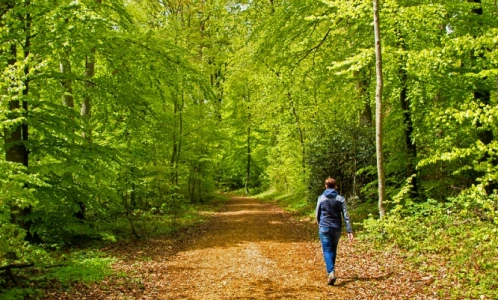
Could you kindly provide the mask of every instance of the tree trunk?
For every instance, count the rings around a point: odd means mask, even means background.
[[[474,92],[474,98],[477,102],[486,106],[490,105],[491,94],[489,90],[484,87],[485,83],[484,82],[486,78],[481,78],[483,79],[478,80],[477,88]],[[479,130],[478,135],[481,142],[486,145],[490,144],[494,139],[494,133],[490,130]],[[480,16],[484,13],[481,5],[477,8],[472,8],[472,12]],[[481,0],[469,0],[469,2],[481,4]],[[480,129],[482,126],[481,122],[478,122],[477,125],[478,129]],[[473,56],[474,60],[477,57]],[[482,57],[482,54],[479,55]]]
[[[20,125],[14,128],[13,130],[5,129],[4,137],[5,141],[5,145],[6,161],[14,162],[22,164],[27,167],[28,163],[27,156],[28,158],[28,152],[24,143],[22,139],[28,135],[23,132],[24,127],[26,126]],[[18,117],[18,112],[21,107],[21,104],[19,100],[14,100],[9,102],[10,118],[15,119]],[[16,61],[17,50],[16,45],[12,44],[10,48],[10,53],[11,57],[8,61],[9,66],[13,67],[15,65]],[[23,95],[26,93],[23,91]],[[25,102],[23,101],[23,107]]]
[[[400,102],[403,113],[404,131],[407,160],[406,169],[406,177],[411,178],[411,182],[412,186],[410,196],[414,199],[418,197],[418,190],[416,165],[417,151],[416,143],[413,138],[413,125],[410,101],[408,97],[408,75],[406,69],[406,58],[403,54],[399,56],[398,69],[398,73],[401,87],[400,94]],[[397,46],[404,52],[407,48],[402,35],[398,24],[396,24],[397,28],[395,29],[397,41]]]
[[[306,178],[306,153],[305,140],[304,131],[301,126],[299,117],[295,108],[294,102],[293,100],[290,92],[287,92],[287,94],[291,108],[293,115],[295,118],[295,122],[297,130],[299,135],[299,139],[301,147],[301,153],[302,157],[301,159],[302,177],[304,181]]]
[[[15,127],[12,131],[8,129],[5,130],[5,144],[6,160],[12,162],[19,163],[28,168],[29,162],[29,152],[25,145],[29,138],[28,129],[28,125],[25,121]],[[23,71],[23,79],[22,102],[18,100],[9,101],[9,118],[16,119],[19,117],[21,107],[25,119],[28,119],[28,98],[30,91],[30,81],[29,66],[26,64]],[[26,240],[29,242],[41,242],[39,236],[35,233],[33,234],[30,230],[32,222],[26,220],[31,213],[32,206],[29,205],[23,208],[17,207],[11,209],[14,211],[12,215],[12,222],[17,222],[22,229],[26,230]],[[29,12],[31,4],[29,0],[24,3],[25,15],[21,17],[21,22],[24,22],[24,41],[22,45],[24,61],[27,61],[30,54],[32,18]],[[8,65],[13,68],[16,62],[17,52],[16,41],[10,45],[10,52],[11,56],[8,60]],[[28,183],[23,186],[28,189]],[[11,5],[8,9],[13,8]]]
[[[66,48],[63,52],[63,56],[60,62],[60,71],[62,75],[61,84],[64,93],[62,99],[62,104],[68,107],[74,108],[74,101],[72,85],[72,81],[73,80],[66,78],[72,74],[71,70],[71,66],[69,58],[70,50]],[[68,21],[66,18],[66,24]]]
[[[247,97],[247,108],[248,112],[247,123],[248,124],[247,131],[247,157],[246,172],[245,193],[247,196],[249,193],[249,186],[251,162],[251,143],[250,145],[251,139],[251,120],[250,105],[251,99],[249,91],[248,90]]]
[[[177,138],[178,140],[177,127],[178,123],[177,118],[178,108],[177,97],[177,93],[174,93],[173,98],[173,116],[174,118],[172,134],[172,152],[170,162],[170,166],[173,168],[171,176],[171,183],[174,184],[177,180],[176,176],[177,176],[176,172],[175,172],[177,167],[176,165],[177,159],[178,145]]]
[[[91,81],[94,76],[95,70],[95,57],[96,49],[92,48],[90,54],[86,56],[85,73],[86,80],[85,84],[86,90],[86,94],[84,100],[82,104],[80,113],[83,118],[84,124],[84,129],[82,135],[89,143],[92,139],[91,127],[90,123],[91,113],[91,99],[90,94],[94,87],[94,85]]]
[[[90,94],[94,87],[94,83],[91,81],[94,76],[95,72],[95,63],[96,49],[94,46],[86,57],[85,72],[86,81],[85,83],[86,91],[86,95],[82,104],[80,113],[83,119],[85,126],[82,135],[87,141],[91,143],[92,139],[92,133],[90,120],[91,116],[91,98]],[[102,4],[102,0],[95,0],[97,4]]]
[[[355,71],[353,75],[357,81],[356,88],[358,95],[358,99],[363,105],[363,109],[360,116],[360,125],[364,127],[368,127],[372,126],[373,120],[369,98],[368,92],[369,80],[365,71],[361,70],[362,71]]]
[[[183,111],[185,104],[185,102],[184,93],[182,89],[182,102],[180,107],[179,116],[179,134],[177,142],[178,142],[177,152],[175,164],[175,171],[174,169],[175,175],[175,185],[178,186],[179,181],[179,169],[180,157],[182,148],[183,134]]]
[[[170,165],[171,165],[173,169],[171,177],[171,183],[178,186],[179,178],[179,163],[181,151],[182,144],[183,126],[183,109],[185,104],[184,93],[182,89],[181,96],[181,102],[179,105],[175,97],[174,104],[174,121],[173,138],[172,153],[170,161]]]
[[[385,216],[385,210],[384,206],[385,196],[385,177],[384,173],[383,150],[382,146],[383,138],[383,130],[382,126],[383,122],[382,99],[383,82],[382,69],[382,59],[380,25],[378,2],[378,0],[373,0],[374,22],[375,45],[376,63],[377,84],[376,85],[376,144],[377,160],[378,182],[378,193],[379,197],[378,202],[379,215],[381,219]]]
[[[251,129],[250,124],[247,129],[247,156],[246,175],[245,190],[245,194],[248,195],[249,193],[249,182],[250,178],[251,158],[251,148],[250,143]]]
[[[60,62],[60,71],[63,77],[61,80],[61,84],[64,93],[62,99],[62,104],[72,109],[74,108],[74,99],[72,85],[72,80],[64,77],[71,76],[72,72],[71,71],[71,66],[69,56],[70,50],[66,49],[63,54],[63,56]],[[86,205],[82,202],[77,200],[75,196],[73,196],[73,199],[79,207],[79,211],[74,214],[75,217],[80,220],[84,220],[85,213],[86,209]],[[69,172],[64,175],[69,178],[73,179],[73,174]],[[66,19],[66,24],[68,21]],[[71,131],[74,133],[74,130]]]
[[[483,106],[489,106],[491,103],[491,92],[486,86],[486,77],[477,80],[476,84],[477,88],[473,93],[475,101],[479,104]],[[483,124],[479,119],[476,125],[478,133],[478,137],[481,142],[486,146],[490,144],[494,139],[494,134],[492,130],[488,129],[483,129]],[[472,9],[472,12],[480,16],[484,15],[483,14],[482,4],[481,0],[468,0],[469,2],[474,3],[481,4],[477,7]],[[485,188],[488,195],[492,193],[496,189],[498,189],[498,183],[495,181],[489,183]],[[482,162],[490,160],[490,156],[488,152],[486,152],[481,159]],[[498,162],[495,156],[491,161],[493,165],[497,165]],[[475,61],[476,57],[473,53],[472,57]],[[484,59],[483,54],[479,54],[480,57]]]
[[[62,101],[63,105],[68,106],[66,107],[74,108],[74,99],[73,95],[72,82],[70,79],[64,78],[61,80],[61,84],[64,92]],[[69,61],[67,57],[65,57],[61,60],[60,65],[60,69],[61,73],[64,77],[71,74],[71,66]]]

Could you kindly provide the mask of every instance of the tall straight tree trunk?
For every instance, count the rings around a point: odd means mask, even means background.
[[[176,167],[176,160],[178,149],[178,143],[177,141],[178,137],[177,128],[178,122],[177,118],[178,110],[177,95],[176,91],[173,95],[173,118],[174,116],[172,135],[172,151],[170,160],[170,164],[173,169],[171,176],[171,182],[173,185],[176,181],[176,171],[175,173]]]
[[[411,182],[412,186],[410,195],[413,199],[418,197],[418,184],[416,167],[417,149],[416,144],[413,138],[413,133],[414,129],[413,125],[410,100],[408,97],[408,74],[406,68],[406,58],[403,53],[399,58],[398,71],[401,88],[399,93],[401,107],[403,112],[405,143],[407,159],[406,168],[406,176],[411,178]],[[396,24],[397,28],[395,29],[398,47],[404,52],[408,49],[404,41],[405,41],[401,33],[400,25]]]
[[[64,92],[62,99],[62,104],[70,108],[74,108],[74,99],[73,95],[72,82],[70,79],[64,78],[61,80],[61,84]],[[70,75],[71,73],[71,67],[70,62],[68,58],[68,53],[65,53],[65,57],[62,58],[60,64],[60,69],[61,73],[64,77]]]
[[[85,71],[86,83],[85,81],[86,94],[82,104],[80,113],[83,118],[84,124],[85,124],[83,133],[82,134],[83,138],[90,142],[92,141],[91,135],[92,135],[90,126],[91,110],[91,98],[90,94],[94,87],[94,85],[91,81],[94,76],[95,72],[95,57],[96,49],[92,47],[91,54],[87,55],[85,67]]]
[[[179,104],[176,99],[176,95],[175,94],[174,107],[174,123],[172,153],[170,161],[170,165],[174,168],[171,176],[171,180],[172,184],[178,185],[179,175],[179,166],[181,150],[182,145],[183,125],[183,110],[185,103],[184,92],[182,88],[181,97],[181,103]]]
[[[60,71],[63,77],[61,81],[61,85],[63,89],[64,95],[63,93],[62,101],[63,105],[68,106],[66,107],[74,108],[74,101],[72,85],[72,79],[66,78],[72,74],[71,70],[70,55],[70,47],[66,47],[68,48],[63,49],[62,56],[60,63]],[[65,23],[68,24],[69,20],[65,18]]]
[[[5,147],[6,159],[7,161],[19,163],[27,167],[28,165],[28,159],[27,161],[28,152],[24,143],[23,142],[23,138],[28,135],[23,133],[24,126],[18,124],[13,130],[5,129],[4,137],[5,143]],[[18,112],[21,107],[21,104],[19,100],[14,100],[9,102],[10,117],[15,120],[18,116]],[[13,67],[16,62],[17,50],[16,45],[12,44],[10,48],[10,53],[11,57],[8,61],[9,66]],[[23,90],[23,94],[25,93]]]
[[[247,129],[247,156],[246,175],[245,190],[245,194],[248,195],[249,193],[249,186],[251,162],[251,148],[250,144],[251,138],[250,140],[251,134],[251,129],[250,124]]]
[[[174,169],[175,175],[175,185],[179,186],[178,185],[179,181],[179,169],[180,157],[182,149],[183,133],[183,110],[185,105],[185,101],[184,92],[182,88],[182,100],[179,112],[179,133],[177,142],[178,142],[177,152],[176,156],[175,165],[175,171]]]
[[[86,80],[85,85],[86,91],[86,95],[81,106],[81,110],[80,113],[83,118],[85,125],[82,135],[87,141],[91,143],[92,139],[91,125],[90,121],[91,115],[91,92],[94,88],[94,83],[90,81],[93,79],[95,72],[95,63],[96,49],[94,46],[90,51],[86,58],[85,69],[85,74]],[[95,0],[97,4],[102,4],[102,0]]]
[[[28,97],[30,90],[30,81],[29,66],[26,64],[24,68],[24,88],[22,93],[23,95],[22,107],[23,107],[25,117],[28,118]],[[25,27],[25,35],[24,48],[23,52],[25,61],[27,61],[29,54],[30,56],[31,38],[31,30],[32,22],[31,15],[29,12],[26,14]],[[29,135],[28,128],[28,124],[24,121],[21,126],[22,126],[22,141],[28,141]],[[29,158],[28,160],[29,152],[25,146],[24,153],[24,157],[23,159],[25,166],[28,166]],[[31,4],[30,0],[25,2],[25,6],[29,11],[29,7]]]
[[[247,156],[246,173],[245,192],[247,196],[249,193],[249,185],[251,166],[251,143],[250,145],[251,139],[251,114],[249,111],[248,116],[247,139]],[[248,91],[247,102],[247,109],[250,110],[250,94]]]
[[[378,0],[373,0],[374,22],[375,47],[376,61],[376,72],[377,76],[376,93],[376,145],[377,161],[378,183],[378,197],[379,195],[378,203],[379,215],[381,219],[385,216],[385,209],[384,205],[385,197],[385,178],[384,171],[383,150],[382,146],[383,138],[383,126],[382,128],[383,120],[382,97],[383,84],[382,67],[381,35],[380,28],[379,9]]]
[[[355,71],[353,75],[356,80],[356,88],[358,95],[358,100],[364,105],[362,111],[360,115],[360,125],[364,127],[368,127],[372,126],[373,121],[372,115],[368,92],[369,81],[370,81],[367,77],[365,70]]]
[[[62,104],[72,109],[74,108],[74,99],[72,85],[72,80],[64,77],[61,81],[62,88],[64,93],[62,99]],[[63,57],[60,62],[60,70],[63,77],[71,75],[71,65],[69,59],[69,51],[66,51]],[[79,220],[83,220],[85,215],[86,207],[82,201],[78,201],[73,194],[73,199],[77,204],[80,210],[76,212],[74,216]],[[73,174],[69,172],[64,175],[72,180]],[[71,131],[74,133],[74,130]]]
[[[5,136],[5,142],[6,160],[12,162],[20,163],[26,167],[29,165],[29,152],[25,145],[29,138],[28,129],[28,125],[25,121],[14,128],[12,132],[6,129]],[[11,112],[10,118],[14,119],[19,118],[19,111],[22,107],[22,113],[27,120],[28,116],[28,97],[30,93],[30,80],[29,67],[27,64],[23,70],[23,76],[22,83],[23,87],[22,94],[22,102],[19,100],[9,101],[9,108]],[[26,230],[26,240],[30,242],[39,242],[41,241],[38,235],[30,231],[32,222],[26,219],[31,213],[32,205],[25,207],[12,208],[16,212],[12,214],[13,221],[18,223],[20,227]],[[24,61],[27,61],[30,54],[31,40],[31,35],[32,19],[29,11],[31,7],[31,1],[27,0],[24,4],[26,14],[20,18],[24,25],[24,33],[25,37],[22,45]],[[17,47],[14,42],[10,47],[10,52],[11,56],[8,61],[8,66],[13,67],[17,61]],[[25,184],[24,188],[28,188],[28,184]]]
[[[481,105],[488,107],[491,103],[491,92],[486,86],[486,76],[477,80],[477,88],[473,92],[475,101]],[[483,129],[484,124],[478,120],[477,122],[478,138],[484,145],[488,145],[493,142],[495,138],[492,130],[488,129]],[[478,7],[472,9],[473,13],[479,16],[483,16],[482,1],[480,0],[468,0],[468,2],[479,4]],[[493,190],[498,189],[498,182],[494,181],[486,186],[486,190],[487,194],[493,193]],[[489,153],[485,153],[481,159],[482,161],[486,161],[490,159]],[[494,166],[498,164],[496,157],[491,159]],[[473,54],[472,57],[475,60],[477,56]],[[479,54],[480,57],[483,58],[483,54]],[[476,36],[478,34],[476,31]]]
[[[486,106],[490,105],[491,95],[489,90],[484,87],[485,83],[484,82],[486,78],[481,78],[483,79],[478,80],[477,88],[474,92],[474,98],[477,102]],[[478,134],[481,142],[486,145],[490,144],[494,139],[494,133],[490,130],[480,130]],[[484,13],[481,5],[478,7],[472,9],[472,12],[480,16]],[[482,3],[481,0],[469,0],[469,2],[480,4]],[[477,127],[481,129],[482,125],[479,121]],[[474,60],[477,57],[473,56]],[[482,53],[481,56],[482,58]]]
[[[417,156],[417,148],[414,140],[413,139],[413,125],[410,104],[407,94],[408,88],[407,84],[408,78],[405,66],[400,66],[399,72],[401,84],[400,99],[401,105],[403,112],[405,143],[407,151],[407,156],[406,175],[411,178],[412,189],[411,190],[411,198],[418,198],[418,188],[417,173],[415,165],[416,160]]]
[[[287,92],[287,94],[291,108],[292,113],[295,119],[295,122],[297,130],[299,135],[299,139],[301,147],[301,153],[302,157],[301,159],[302,177],[304,181],[306,178],[306,152],[304,130],[302,129],[299,117],[295,108],[294,102],[292,98],[291,92]]]

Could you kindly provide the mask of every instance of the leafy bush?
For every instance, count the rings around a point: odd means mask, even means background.
[[[46,252],[32,244],[29,244],[26,240],[26,236],[29,232],[29,219],[23,211],[37,204],[33,187],[38,186],[47,185],[35,176],[26,173],[26,168],[18,164],[0,161],[0,266],[5,266],[20,263],[32,263],[44,260],[46,259]]]
[[[496,193],[488,197],[481,186],[474,186],[457,197],[449,199],[445,202],[439,202],[430,199],[423,203],[416,203],[409,200],[402,201],[402,195],[393,200],[395,207],[381,220],[371,218],[365,221],[364,225],[367,232],[367,239],[381,245],[389,244],[405,250],[412,254],[412,258],[419,260],[427,271],[442,272],[446,275],[440,278],[441,284],[449,286],[453,297],[458,298],[477,298],[484,295],[490,298],[498,297],[498,264],[496,260],[498,256],[498,218],[497,211],[498,205]],[[431,260],[432,254],[437,254],[438,261]]]

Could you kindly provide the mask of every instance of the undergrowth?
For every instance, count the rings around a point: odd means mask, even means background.
[[[444,203],[429,199],[422,203],[415,203],[409,200],[394,199],[394,208],[381,220],[371,218],[365,221],[366,239],[380,247],[394,246],[400,249],[406,250],[411,260],[423,270],[431,273],[435,280],[431,288],[443,298],[464,299],[498,299],[498,218],[496,214],[496,199],[487,196],[477,188],[473,188]]]
[[[498,299],[498,217],[496,213],[498,209],[496,196],[489,197],[476,187],[463,193],[458,197],[441,202],[430,199],[424,202],[414,202],[407,198],[403,191],[388,204],[391,209],[382,221],[378,219],[377,204],[373,202],[361,203],[348,203],[348,209],[356,231],[363,230],[361,237],[364,244],[385,250],[394,248],[402,251],[413,264],[421,270],[430,274],[434,279],[427,293],[435,294],[444,299]],[[270,190],[252,197],[278,204],[283,209],[296,215],[309,217],[310,222],[314,219],[314,205],[306,202],[304,196],[293,195],[280,193],[275,190]]]
[[[315,206],[307,201],[304,194],[295,194],[283,193],[278,191],[274,189],[271,189],[264,192],[255,195],[252,197],[268,202],[274,202],[278,204],[281,208],[297,216],[304,217],[314,218],[314,212]]]
[[[136,212],[128,218],[118,218],[113,222],[101,223],[98,228],[101,233],[101,238],[97,239],[93,236],[79,236],[79,240],[67,245],[61,244],[48,244],[40,245],[39,249],[44,249],[45,260],[37,263],[32,268],[13,269],[14,281],[5,273],[0,272],[0,300],[35,299],[43,296],[45,289],[69,289],[76,284],[90,284],[99,282],[110,276],[115,275],[112,266],[116,259],[98,250],[106,245],[122,240],[138,238],[133,233],[133,229],[140,238],[148,238],[162,236],[166,236],[207,221],[227,200],[227,196],[217,195],[213,200],[205,204],[192,204],[183,208],[181,212],[174,216],[163,214],[154,214],[142,212]]]

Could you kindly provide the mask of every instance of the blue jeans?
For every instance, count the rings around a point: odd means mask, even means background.
[[[319,235],[322,246],[323,254],[327,271],[327,275],[334,271],[338,243],[341,235],[341,228],[321,227],[319,229]]]

